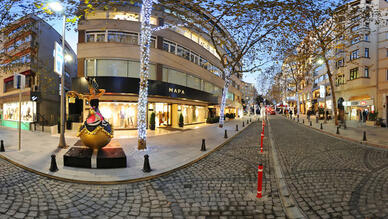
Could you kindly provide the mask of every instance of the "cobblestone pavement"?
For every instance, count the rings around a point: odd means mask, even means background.
[[[265,149],[265,155],[259,155],[257,150],[259,141],[258,129],[262,125],[256,122],[219,150],[197,163],[166,176],[143,182],[115,185],[87,185],[63,182],[39,176],[14,166],[6,161],[0,159],[0,218],[23,218],[27,217],[52,218],[84,218],[107,217],[118,218],[139,217],[188,218],[197,216],[204,217],[215,217],[224,216],[230,218],[285,218],[276,185],[268,159],[270,154]],[[264,164],[264,199],[256,199],[257,173],[257,166],[260,161]],[[264,143],[268,146],[266,138]]]
[[[293,121],[287,120],[279,116],[273,116],[270,121],[270,125],[282,165],[283,173],[286,178],[289,188],[301,209],[310,218],[388,218],[388,150],[372,148],[331,137],[297,124]]]

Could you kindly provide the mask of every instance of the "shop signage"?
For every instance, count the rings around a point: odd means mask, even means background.
[[[40,100],[40,92],[38,92],[34,91],[36,92],[31,92],[30,96],[32,101],[36,101],[35,102]]]
[[[170,87],[169,89],[169,93],[181,94],[185,94],[185,91],[181,89],[173,88]]]
[[[203,91],[175,84],[168,83],[161,81],[148,80],[149,84],[148,93],[150,95],[155,95],[163,97],[176,98],[182,98],[207,102],[211,104],[218,104],[218,98],[216,95]],[[139,94],[139,86],[140,78],[114,77],[95,77],[96,80],[99,86],[104,89],[108,92],[114,93]],[[88,93],[88,89],[87,85],[81,78],[77,78],[72,81],[72,90],[83,93]]]
[[[367,104],[366,101],[360,101],[360,105],[365,106]]]
[[[325,92],[326,94],[325,90],[325,86],[324,85],[320,85],[320,97],[323,98],[325,97]]]
[[[63,64],[63,60],[64,62],[63,55],[62,46],[61,46],[56,42],[55,41],[54,58],[54,72],[58,74],[59,75],[61,75],[63,71],[62,72]]]

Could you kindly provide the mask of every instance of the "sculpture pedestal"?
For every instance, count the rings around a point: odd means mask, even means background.
[[[86,168],[123,168],[127,167],[127,161],[125,153],[121,147],[105,147],[99,150],[93,156],[93,150],[89,148],[85,147],[71,147],[64,156],[64,166]]]

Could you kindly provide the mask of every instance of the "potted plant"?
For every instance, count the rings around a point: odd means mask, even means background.
[[[369,126],[374,126],[376,122],[378,114],[378,112],[374,112],[373,114],[372,112],[368,114],[368,120],[366,121],[366,125]]]
[[[179,127],[183,128],[184,124],[184,119],[182,114],[180,114],[179,121]]]
[[[155,130],[155,113],[153,112],[151,113],[150,122],[150,128],[151,130]]]

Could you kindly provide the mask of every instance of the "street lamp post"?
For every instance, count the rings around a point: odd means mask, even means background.
[[[52,2],[48,4],[49,8],[56,12],[61,12],[62,14],[63,19],[62,40],[62,55],[63,61],[62,59],[61,77],[61,81],[60,90],[61,88],[60,97],[60,137],[58,147],[61,148],[65,148],[67,147],[64,134],[65,130],[65,91],[64,87],[65,79],[65,70],[64,72],[65,66],[65,38],[66,18],[64,8],[61,3],[57,2]]]

